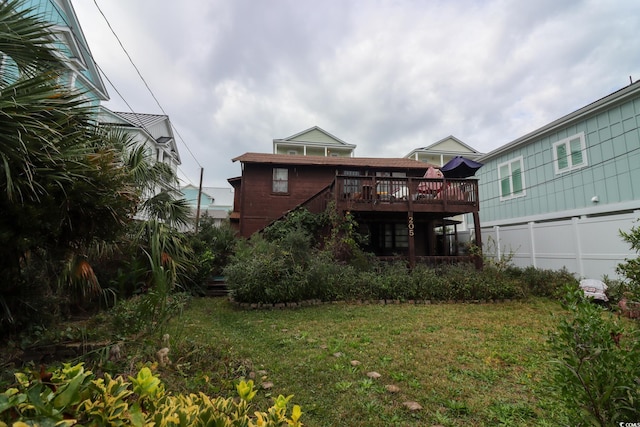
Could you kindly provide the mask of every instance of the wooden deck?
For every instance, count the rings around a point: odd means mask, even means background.
[[[337,176],[334,188],[334,195],[338,209],[345,211],[416,212],[431,212],[455,214],[479,212],[478,183],[476,179],[447,179],[368,177]]]

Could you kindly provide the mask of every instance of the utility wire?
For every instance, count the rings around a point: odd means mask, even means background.
[[[100,13],[107,24],[107,25],[118,42],[121,48],[136,71],[138,75],[162,112],[165,116],[169,116],[168,115],[144,78],[128,52],[117,34],[111,25],[110,21],[107,18],[98,4],[96,0],[94,0],[94,4]],[[193,154],[188,146],[176,128],[175,128],[172,123],[172,127],[179,137],[183,143],[186,148],[200,168],[203,168],[194,154]]]
[[[141,74],[139,70],[128,53],[106,17],[98,5],[94,0],[95,5],[107,24],[143,82],[164,115],[168,117],[168,115],[165,111]],[[120,93],[115,85],[109,78],[103,69],[98,65],[88,47],[81,43],[78,45],[91,59],[100,73],[101,73],[132,113],[136,115],[138,114],[127,101],[124,96]],[[49,2],[58,13],[59,16],[63,21],[75,37],[79,39],[78,34],[75,34],[75,29],[67,20],[65,15],[58,5],[54,0],[49,0]],[[171,127],[178,136],[184,146],[196,162],[201,169],[202,167],[186,142],[172,122],[170,122]],[[140,120],[140,126],[149,133],[149,131],[144,125],[142,120]],[[192,183],[186,174],[182,171],[189,182]]]

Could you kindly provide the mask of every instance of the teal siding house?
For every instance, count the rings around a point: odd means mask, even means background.
[[[33,10],[35,15],[52,24],[53,34],[57,42],[56,46],[68,59],[68,71],[66,75],[61,77],[61,83],[82,92],[91,105],[98,106],[101,101],[107,101],[109,97],[105,86],[102,80],[70,0],[27,0],[20,5],[24,8]]]
[[[215,226],[219,226],[224,221],[228,219],[230,213],[233,209],[234,197],[234,192],[232,187],[203,187],[200,196],[200,218],[206,215],[213,220]],[[198,198],[199,188],[193,185],[189,184],[180,189],[183,198],[189,205],[194,226],[198,205]]]
[[[629,230],[640,213],[640,81],[617,91],[487,154],[477,159],[485,165],[478,172],[481,207],[480,214],[485,253],[495,256],[512,256],[516,265],[558,269],[564,267],[579,277],[600,278],[604,275],[614,278],[616,265],[633,254],[619,236],[619,230]]]
[[[59,52],[67,58],[68,71],[60,77],[60,83],[81,93],[89,105],[95,107],[96,122],[100,125],[117,127],[125,130],[140,145],[145,146],[152,161],[166,163],[175,174],[181,162],[169,117],[164,115],[129,112],[115,112],[101,106],[101,102],[108,101],[109,97],[78,20],[70,0],[28,0],[21,3],[21,7],[32,11],[34,15],[49,23]],[[154,194],[162,190],[157,188]]]

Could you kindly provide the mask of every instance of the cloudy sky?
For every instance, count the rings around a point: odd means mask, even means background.
[[[107,76],[104,80],[112,100],[105,104],[111,110],[163,114],[154,96],[173,123],[182,160],[179,175],[187,183],[198,184],[200,165],[204,168],[204,186],[227,186],[227,178],[241,175],[240,166],[230,160],[246,152],[272,152],[272,139],[284,138],[316,125],[356,147],[357,157],[403,157],[415,148],[427,146],[451,134],[482,152],[488,152],[608,94],[640,79],[640,0],[322,0],[72,0],[95,61]],[[97,7],[98,5],[143,77],[139,76]]]

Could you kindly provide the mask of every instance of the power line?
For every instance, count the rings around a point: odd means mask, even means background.
[[[111,25],[109,21],[101,9],[96,0],[94,0],[94,4],[105,21],[110,30],[118,42],[121,48],[136,71],[138,75],[162,112],[165,116],[169,116],[168,115],[144,78],[120,39]],[[203,168],[195,156],[190,149],[176,128],[171,124],[172,127],[199,167]]]
[[[160,104],[145,80],[142,76],[139,70],[126,50],[104,14],[98,5],[94,0],[96,6],[101,14],[123,50],[154,99],[164,115],[168,117],[168,115]],[[88,47],[81,43],[79,43],[79,47],[89,56],[98,70],[104,77],[118,95],[133,114],[138,114],[131,106],[115,85],[109,78],[104,70],[98,65]],[[75,33],[75,29],[67,20],[64,14],[54,0],[49,0],[49,2],[58,13],[58,15],[77,39],[79,37]],[[184,146],[198,165],[198,166],[202,168],[198,160],[191,150],[182,136],[172,122],[170,122],[172,130],[176,133]],[[149,133],[149,131],[144,125],[142,120],[140,120],[140,126]],[[184,172],[183,173],[189,182],[191,182],[187,176]]]

